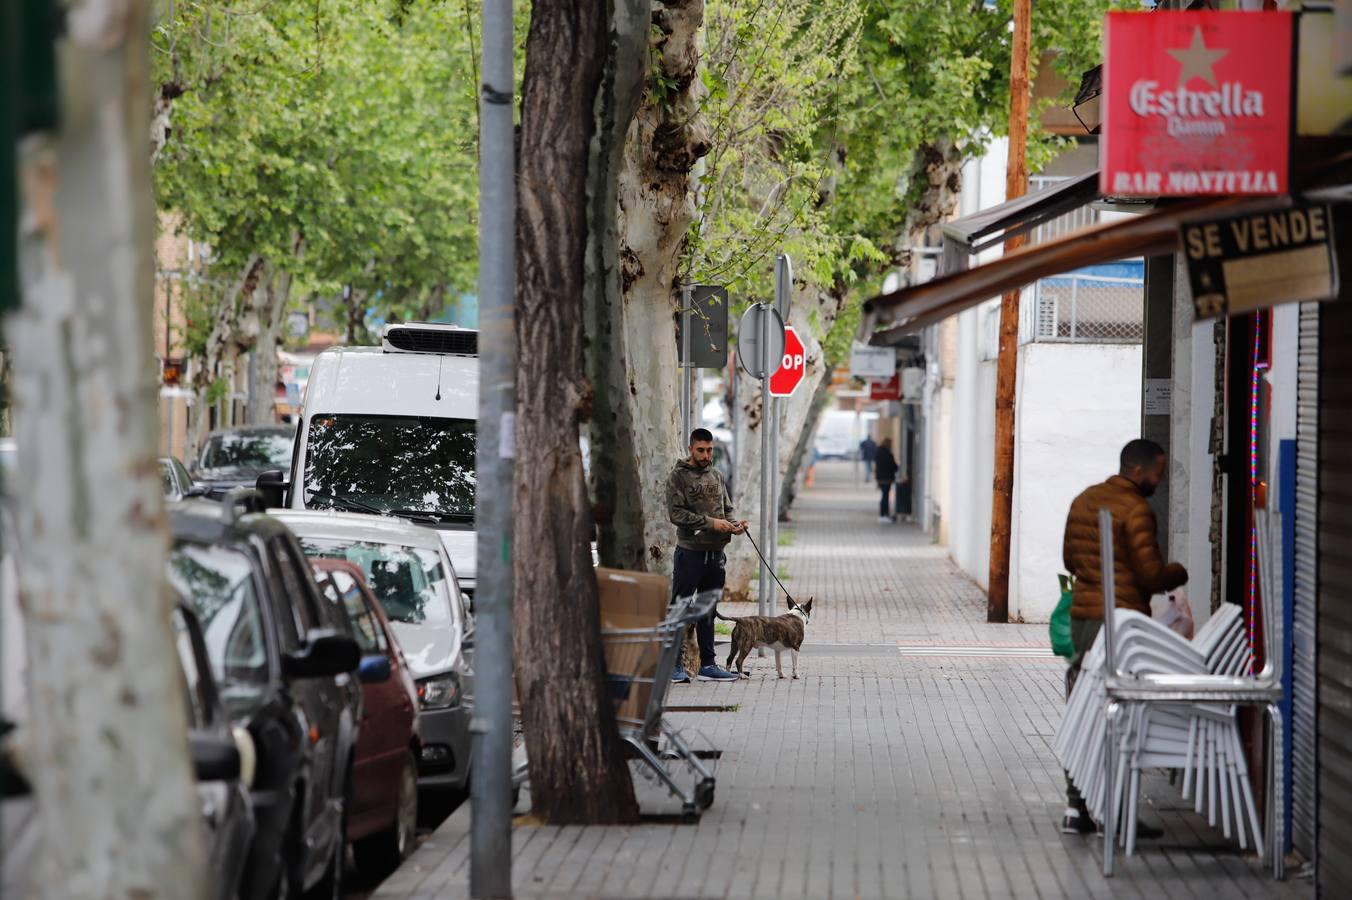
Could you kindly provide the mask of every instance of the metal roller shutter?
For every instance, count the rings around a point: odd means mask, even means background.
[[[1348,838],[1352,833],[1352,302],[1327,302],[1320,311],[1319,456],[1319,498],[1317,646],[1318,704],[1317,739],[1318,825],[1316,861],[1318,894],[1329,898],[1346,897],[1352,882],[1352,852]]]
[[[1297,408],[1294,572],[1293,595],[1291,737],[1292,793],[1291,827],[1292,845],[1307,859],[1314,859],[1316,843],[1316,642],[1318,469],[1319,303],[1302,304],[1299,327],[1299,354],[1297,364]]]

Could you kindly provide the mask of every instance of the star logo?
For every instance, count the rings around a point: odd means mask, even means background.
[[[1202,78],[1214,87],[1218,85],[1212,66],[1231,52],[1228,50],[1213,50],[1206,47],[1200,28],[1195,26],[1190,45],[1187,49],[1168,49],[1167,52],[1182,66],[1178,80],[1178,86],[1185,87],[1192,78],[1198,77]]]

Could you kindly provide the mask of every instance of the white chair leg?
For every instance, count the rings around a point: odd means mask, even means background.
[[[1110,701],[1105,707],[1104,718],[1105,743],[1103,757],[1103,761],[1106,791],[1103,819],[1104,832],[1103,853],[1103,873],[1105,877],[1112,877],[1114,868],[1114,856],[1116,848],[1116,827],[1117,809],[1114,794],[1110,787],[1115,781],[1114,765],[1116,761],[1117,721],[1119,710],[1118,703]]]
[[[1284,722],[1280,707],[1274,703],[1267,706],[1272,744],[1270,757],[1272,761],[1268,794],[1270,809],[1268,821],[1268,844],[1272,857],[1273,878],[1282,881],[1284,874],[1286,844],[1285,829],[1285,803],[1284,792],[1285,758]]]

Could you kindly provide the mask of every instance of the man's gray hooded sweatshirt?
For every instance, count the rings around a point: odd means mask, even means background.
[[[712,466],[701,468],[684,458],[676,466],[669,477],[667,485],[667,503],[670,521],[677,526],[677,547],[700,552],[719,551],[731,540],[731,535],[715,531],[712,526],[713,519],[732,520],[733,508],[721,473]]]

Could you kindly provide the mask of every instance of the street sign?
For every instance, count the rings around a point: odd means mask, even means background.
[[[750,306],[739,321],[737,350],[739,363],[745,372],[753,378],[765,378],[780,365],[784,349],[784,323],[778,312],[768,304],[761,303]],[[767,317],[769,342],[766,347]]]
[[[895,373],[889,379],[881,380],[875,380],[870,383],[870,393],[869,400],[874,401],[895,401],[901,399],[900,373]]]
[[[896,371],[896,350],[889,347],[875,347],[855,342],[851,347],[850,366],[850,376],[861,378],[890,378]]]
[[[1111,12],[1106,16],[1103,100],[1106,107],[1101,144],[1100,192],[1105,195],[1164,196],[1223,194],[1282,194],[1287,192],[1292,64],[1292,13],[1283,11],[1247,12],[1179,12],[1156,16],[1135,12]]]
[[[1338,274],[1335,254],[1331,210],[1327,205],[1298,205],[1293,207],[1184,225],[1180,232],[1197,318],[1241,314],[1281,303],[1326,300],[1338,296]]]
[[[690,309],[688,316],[692,324],[690,345],[691,365],[697,368],[721,368],[726,364],[728,353],[728,293],[726,288],[706,285],[695,285],[690,287]],[[681,326],[687,315],[677,316],[676,338],[681,367],[687,365],[682,352]]]
[[[777,397],[789,397],[794,393],[805,378],[806,366],[805,347],[793,326],[786,326],[784,330],[785,340],[780,367],[771,375],[769,385],[771,395]]]

